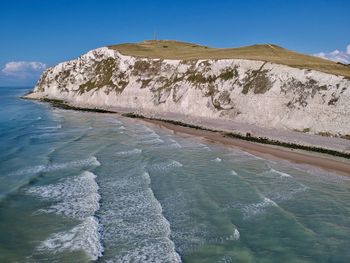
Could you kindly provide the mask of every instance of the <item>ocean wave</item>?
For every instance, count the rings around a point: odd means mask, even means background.
[[[261,160],[265,161],[265,159],[257,156],[253,154],[240,150],[236,149],[231,151],[227,154],[226,155],[234,158],[234,160],[239,161],[253,161],[251,160],[261,161]]]
[[[272,173],[276,173],[277,174],[281,176],[279,177],[290,177],[288,178],[292,177],[290,174],[279,171],[272,168],[270,168],[270,172]]]
[[[40,209],[35,213],[53,213],[76,219],[83,219],[94,214],[99,208],[100,195],[98,193],[99,188],[95,180],[96,175],[88,171],[84,171],[80,176],[66,179],[64,182],[50,185],[30,187],[27,191],[27,193],[41,198],[55,202],[55,204],[45,209]]]
[[[169,146],[169,147],[174,148],[182,148],[182,147],[177,141],[173,139],[169,139],[171,143]]]
[[[180,144],[174,140],[170,139],[169,143],[168,141],[162,144],[152,145],[154,148],[161,149],[178,149],[183,147]],[[154,139],[156,140],[152,142],[156,142],[160,143],[164,142],[163,140],[159,139]],[[147,145],[149,141],[147,141],[146,143]]]
[[[178,263],[182,262],[180,256],[176,252],[173,244],[167,243],[159,243],[153,244],[151,243],[144,246],[137,247],[126,252],[122,252],[120,256],[114,258],[114,259],[105,261],[108,263],[123,263],[127,262],[152,263],[157,262],[155,263],[166,262]]]
[[[303,172],[307,172],[309,174],[314,178],[323,182],[328,181],[334,182],[340,184],[344,183],[344,181],[350,181],[350,177],[345,175],[341,175],[334,172],[327,171],[321,168],[310,165],[304,164],[293,164],[293,169],[296,169]]]
[[[239,175],[238,174],[235,170],[231,170],[231,174],[235,176]]]
[[[176,253],[174,244],[170,239],[171,232],[169,223],[162,213],[162,207],[149,186],[151,182],[151,178],[147,172],[132,171],[131,173],[123,176],[122,180],[111,179],[102,178],[101,186],[104,185],[104,192],[108,198],[103,198],[103,205],[99,211],[101,221],[104,226],[103,240],[110,245],[120,247],[126,249],[121,249],[117,256],[111,258],[107,258],[105,262],[181,262],[180,256]]]
[[[163,140],[159,138],[154,138],[156,139],[141,140],[140,139],[139,143],[147,145],[152,144],[159,144],[164,142]]]
[[[120,156],[127,156],[131,155],[138,154],[142,153],[142,150],[137,148],[134,149],[125,151],[116,152],[115,155]]]
[[[266,197],[262,197],[262,200],[259,202],[246,205],[243,205],[241,208],[243,212],[244,218],[249,219],[247,218],[251,218],[251,217],[265,212],[268,207],[277,207],[278,205],[272,200]]]
[[[52,213],[70,218],[81,220],[81,223],[67,231],[52,234],[49,238],[42,242],[37,248],[38,251],[44,252],[46,251],[56,253],[58,252],[84,250],[92,261],[102,256],[103,248],[101,241],[101,227],[95,216],[96,211],[100,208],[100,196],[98,192],[99,187],[96,181],[96,175],[88,171],[84,171],[81,175],[69,178],[62,182],[44,186],[38,186],[29,188],[26,192],[31,195],[37,196],[45,200],[48,200],[54,203],[50,207],[38,210],[33,214],[48,213]]]
[[[138,136],[140,136],[140,139],[151,139],[160,138],[160,136],[156,133],[153,131],[149,132],[146,132],[142,133]]]
[[[41,165],[30,167],[13,172],[8,175],[11,176],[19,176],[31,174],[35,174],[43,172],[50,172],[60,170],[76,168],[81,167],[98,166],[102,165],[100,163],[95,156],[85,159],[79,160],[63,163],[55,164]]]
[[[218,157],[214,159],[211,161],[218,162],[222,162],[222,159]]]
[[[118,120],[114,119],[113,120],[112,122],[116,124],[122,124],[122,122]]]
[[[232,237],[232,240],[238,240],[240,237],[240,233],[237,228],[234,230]]]
[[[37,247],[37,250],[44,253],[48,252],[55,253],[67,251],[76,251],[83,250],[88,255],[91,260],[96,260],[101,257],[104,250],[101,242],[100,227],[98,221],[94,216],[88,217],[80,224],[68,231],[61,232],[55,233],[50,236]]]
[[[56,136],[52,133],[42,133],[44,134],[33,135],[29,137],[29,138],[33,140],[34,138],[34,140],[37,139],[50,138],[48,137]]]
[[[152,171],[164,171],[176,168],[179,168],[183,166],[182,163],[179,162],[175,160],[170,160],[172,161],[167,161],[150,165],[149,168]]]
[[[42,130],[46,130],[61,129],[62,127],[62,125],[60,124],[56,126],[50,126],[42,127],[38,127],[36,128]]]
[[[143,131],[140,133],[136,133],[137,138],[139,142],[139,143],[144,144],[154,144],[161,143],[165,142],[161,139],[160,140],[160,136],[152,130],[148,129],[149,130]]]
[[[263,194],[267,195],[270,198],[277,202],[285,201],[291,199],[298,194],[307,191],[309,187],[300,182],[291,175],[287,173],[279,171],[269,167],[270,169],[261,174],[272,179],[272,190]]]

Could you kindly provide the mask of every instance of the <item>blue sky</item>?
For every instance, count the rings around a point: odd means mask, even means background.
[[[136,42],[152,38],[155,29],[159,38],[188,41],[215,47],[235,47],[260,43],[273,43],[302,53],[315,54],[330,58],[339,57],[350,60],[350,45],[347,52],[347,47],[350,43],[350,1],[332,0],[279,0],[250,0],[240,1],[228,0],[174,1],[163,0],[141,1],[73,0],[44,0],[8,1],[2,0],[0,11],[0,86],[13,85],[32,86],[44,68],[66,60],[74,58],[91,49],[110,44],[128,42]]]

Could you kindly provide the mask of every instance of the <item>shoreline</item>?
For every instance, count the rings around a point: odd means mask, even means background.
[[[224,137],[229,137],[233,139],[237,139],[256,143],[260,144],[271,145],[277,146],[289,149],[296,149],[305,151],[310,152],[320,153],[343,158],[350,159],[350,153],[335,150],[321,147],[304,145],[296,143],[292,143],[279,140],[276,140],[265,137],[260,137],[254,136],[249,133],[243,135],[238,132],[219,130],[205,127],[186,123],[179,121],[172,120],[159,118],[149,117],[137,114],[131,113],[124,113],[123,116],[125,117],[141,119],[154,121],[158,121],[175,125],[176,126],[180,126],[194,129],[199,130],[212,132],[220,134]]]
[[[215,131],[195,129],[188,127],[181,126],[159,120],[145,119],[141,119],[144,121],[152,124],[158,127],[168,129],[176,134],[178,133],[204,139],[207,142],[216,144],[220,144],[226,147],[236,147],[247,152],[263,157],[267,157],[277,159],[281,159],[293,162],[299,164],[304,164],[318,167],[330,172],[334,172],[346,176],[350,176],[350,162],[335,159],[331,156],[323,155],[316,155],[316,152],[307,151],[278,146],[268,145],[247,141],[236,138],[231,138]]]
[[[219,143],[228,147],[236,147],[261,156],[267,156],[290,161],[300,164],[306,164],[318,167],[328,171],[333,171],[350,177],[350,153],[347,153],[331,149],[319,147],[309,146],[293,143],[270,139],[265,137],[256,137],[249,134],[244,135],[237,133],[213,129],[173,120],[148,117],[130,112],[125,113],[97,108],[78,107],[69,104],[62,100],[44,98],[40,99],[27,98],[25,94],[22,99],[36,100],[42,102],[48,103],[54,107],[69,110],[103,113],[117,114],[124,117],[138,119],[172,131],[175,133],[180,133],[196,137],[202,138],[211,143]],[[339,157],[339,160],[334,159]]]

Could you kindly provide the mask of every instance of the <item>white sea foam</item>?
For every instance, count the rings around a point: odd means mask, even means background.
[[[142,128],[142,132],[149,132],[154,133],[154,131],[150,128],[146,126],[141,126]]]
[[[174,244],[170,239],[170,224],[163,215],[161,205],[156,198],[152,190],[149,186],[151,182],[151,178],[147,172],[138,173],[138,170],[134,170],[120,180],[112,178],[102,178],[104,185],[104,192],[108,194],[108,199],[104,199],[103,206],[100,212],[100,217],[105,229],[103,236],[105,242],[112,246],[125,247],[125,250],[122,249],[117,256],[106,260],[106,262],[182,262],[175,250]]]
[[[142,133],[140,137],[142,138],[140,139],[151,139],[160,138],[160,136],[156,133],[153,131],[150,132]]]
[[[53,201],[55,204],[45,209],[41,209],[36,213],[54,213],[72,218],[83,219],[94,214],[99,208],[100,195],[98,193],[99,188],[95,180],[96,175],[88,171],[85,171],[79,176],[67,179],[63,182],[49,185],[32,187],[27,190],[27,193],[41,197],[41,198]]]
[[[85,170],[81,175],[66,179],[65,181],[55,184],[32,187],[27,190],[27,194],[35,195],[45,200],[49,200],[55,204],[47,208],[38,210],[36,213],[53,213],[75,219],[81,220],[81,223],[68,231],[56,233],[52,234],[49,238],[41,243],[37,249],[40,251],[61,252],[65,250],[73,251],[80,250],[84,250],[91,260],[95,260],[102,255],[103,249],[100,236],[100,227],[98,221],[94,216],[99,207],[100,195],[97,193],[99,188],[95,180],[97,175]]]
[[[55,136],[58,134],[48,133],[44,133],[42,134],[41,134],[30,136],[31,139],[41,139]]]
[[[143,263],[164,263],[162,262],[180,263],[181,259],[179,255],[175,252],[174,245],[171,243],[158,243],[154,244],[150,243],[146,245],[134,248],[111,260],[105,261],[108,263],[124,263],[128,262]]]
[[[239,233],[238,229],[235,229],[233,233],[232,238],[234,240],[238,240],[240,237],[240,231]]]
[[[226,155],[229,156],[234,157],[235,160],[243,160],[247,161],[254,160],[266,160],[262,158],[247,152],[241,150],[235,149],[237,150],[232,151]]]
[[[272,200],[266,197],[264,197],[263,196],[262,201],[255,203],[249,204],[242,207],[244,218],[249,218],[258,214],[265,212],[268,207],[277,207],[278,205]]]
[[[114,119],[114,123],[118,124],[122,124],[122,122],[118,120]]]
[[[151,131],[148,127],[146,131],[147,132],[143,132],[139,134],[138,135],[139,142],[142,144],[147,144],[145,145],[152,144],[157,144],[165,142],[161,139],[160,140],[160,136],[152,130]]]
[[[44,130],[48,130],[61,129],[62,127],[62,125],[60,124],[56,126],[50,126],[42,127],[38,127],[38,129]]]
[[[161,139],[159,138],[155,138],[153,139],[141,140],[140,143],[143,144],[147,145],[152,144],[156,144],[165,142]]]
[[[30,174],[34,174],[39,173],[45,171],[46,167],[45,165],[40,165],[36,166],[30,167],[13,172],[8,175],[11,176],[18,176]]]
[[[170,160],[172,161],[167,161],[159,163],[154,164],[149,167],[151,171],[164,171],[176,168],[178,168],[184,166],[179,162],[175,160]]]
[[[235,176],[237,176],[238,175],[236,171],[235,170],[231,170],[231,174]]]
[[[150,144],[151,144],[153,142],[159,143],[156,145],[151,145],[155,148],[162,149],[178,149],[183,147],[176,141],[172,139],[170,139],[164,143],[161,142],[165,142],[164,141],[160,139],[155,139],[154,141],[152,140],[151,143],[150,142],[151,141],[145,141],[147,142],[142,144]]]
[[[215,262],[220,263],[232,263],[236,261],[234,260],[233,257],[227,255],[223,255],[218,261]]]
[[[224,243],[228,240],[232,241],[239,240],[240,236],[240,233],[237,228],[235,228],[232,233],[232,234],[228,236],[224,236],[218,237],[213,240],[214,243]]]
[[[238,230],[239,229],[235,229],[233,234],[233,238],[236,240],[238,240],[240,238],[240,234]]]
[[[176,148],[182,148],[182,147],[177,141],[173,139],[169,139],[171,143],[169,146],[169,147]]]
[[[147,185],[150,185],[151,181],[150,177],[148,172],[144,172],[141,177],[142,177]]]
[[[213,160],[215,162],[222,162],[222,159],[218,157]]]
[[[304,192],[310,189],[291,175],[274,169],[269,166],[269,170],[262,173],[262,175],[272,179],[272,190],[263,194],[267,196],[277,202],[279,202],[292,199],[296,194]]]
[[[85,159],[79,160],[63,163],[56,164],[42,165],[34,166],[19,170],[9,174],[9,176],[18,176],[30,174],[34,174],[42,172],[50,172],[59,170],[70,169],[80,167],[98,166],[102,165],[100,163],[95,156]]]
[[[127,156],[131,155],[138,154],[142,153],[142,150],[140,149],[136,148],[131,150],[125,151],[116,152],[115,155],[120,156]]]
[[[68,231],[63,232],[55,233],[50,236],[37,247],[37,250],[43,252],[50,252],[55,253],[67,251],[75,251],[84,250],[91,260],[96,260],[102,255],[103,251],[103,247],[101,243],[100,231],[100,227],[98,222],[96,218],[92,216],[88,217],[80,224]]]
[[[48,165],[45,169],[45,171],[54,171],[64,169],[70,169],[78,167],[79,167],[100,166],[101,164],[100,163],[95,156],[93,156],[91,157],[86,159],[78,160],[60,164],[56,164]]]
[[[280,175],[280,177],[292,177],[290,174],[279,171],[272,168],[271,167],[270,172],[275,173]]]
[[[125,130],[126,129],[123,125],[119,127],[118,126],[118,130]]]

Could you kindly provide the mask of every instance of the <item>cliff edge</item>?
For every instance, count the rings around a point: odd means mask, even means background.
[[[118,109],[154,116],[172,114],[234,122],[281,130],[291,130],[328,136],[350,137],[350,67],[314,57],[299,54],[274,45],[258,45],[234,49],[215,49],[188,43],[172,41],[147,41],[137,44],[123,44],[95,49],[73,60],[61,63],[46,70],[42,75],[32,93],[26,96],[30,99],[58,99],[79,107],[89,107],[113,110]]]

